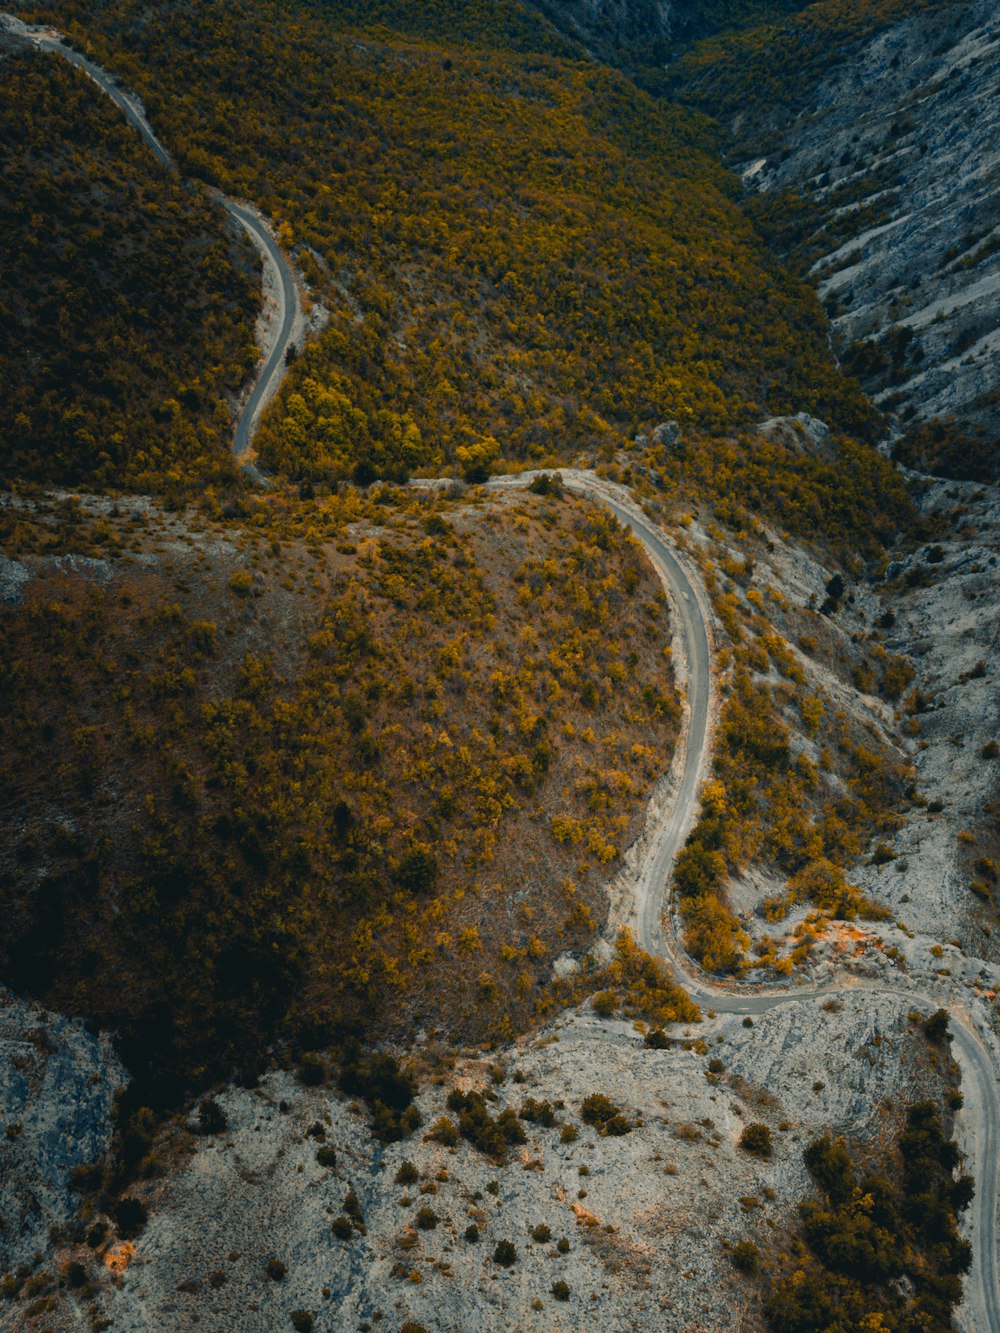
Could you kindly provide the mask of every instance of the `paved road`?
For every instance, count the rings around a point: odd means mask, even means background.
[[[693,823],[697,810],[699,789],[704,778],[710,751],[711,653],[705,615],[694,586],[681,562],[662,534],[630,502],[618,496],[598,479],[580,473],[567,473],[568,488],[583,491],[600,500],[637,537],[658,574],[680,616],[686,648],[687,716],[682,742],[685,752],[679,787],[666,821],[657,829],[638,884],[637,939],[644,950],[659,957],[668,951],[663,929],[663,896],[674,862]]]
[[[248,234],[264,260],[272,265],[276,273],[281,314],[279,331],[236,426],[233,451],[238,461],[244,459],[250,446],[260,408],[282,377],[286,363],[286,355],[301,308],[300,300],[292,269],[269,227],[259,215],[247,206],[220,195],[220,203]],[[0,27],[38,49],[56,54],[84,71],[115,104],[165,170],[176,173],[176,164],[152,128],[139,101],[120,86],[116,80],[98,65],[66,44],[65,40],[54,30],[31,28],[12,15],[0,14]],[[256,468],[249,469],[258,480],[264,480]]]
[[[290,344],[299,308],[299,296],[291,266],[268,228],[253,211],[229,199],[223,199],[224,205],[230,213],[245,229],[260,249],[265,251],[278,274],[281,320],[278,335],[237,424],[233,448],[238,461],[246,455],[251,443],[258,411],[284,373],[287,351]]]
[[[969,1015],[958,1006],[902,985],[844,979],[818,987],[801,986],[793,991],[770,988],[753,983],[723,984],[700,971],[663,929],[663,907],[672,863],[696,814],[698,789],[707,765],[710,746],[711,653],[704,604],[695,583],[662,534],[628,500],[593,475],[566,469],[563,474],[568,487],[588,494],[610,508],[639,540],[680,613],[687,658],[688,725],[682,779],[674,804],[652,844],[639,884],[639,942],[646,951],[665,959],[679,981],[705,1010],[755,1016],[785,1004],[802,1002],[849,989],[901,1000],[928,1013],[943,1005],[950,1009],[954,1053],[962,1068],[965,1112],[976,1138],[969,1166],[976,1178],[976,1194],[972,1204],[973,1268],[966,1278],[961,1327],[971,1333],[1000,1333],[1000,1277],[997,1266],[998,1147],[1000,1143],[1000,1097],[994,1060]]]

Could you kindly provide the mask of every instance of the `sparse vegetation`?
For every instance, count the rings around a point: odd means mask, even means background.
[[[951,1312],[961,1297],[961,1275],[971,1263],[971,1247],[958,1235],[957,1218],[973,1197],[971,1177],[953,1175],[959,1160],[957,1148],[946,1136],[938,1109],[930,1102],[910,1106],[902,1132],[881,1161],[857,1166],[843,1140],[828,1136],[812,1141],[803,1156],[819,1193],[800,1204],[801,1234],[777,1256],[776,1270],[766,1278],[765,1314],[773,1333],[801,1333],[846,1322],[850,1327],[900,1330],[918,1327],[942,1333],[951,1326]]]

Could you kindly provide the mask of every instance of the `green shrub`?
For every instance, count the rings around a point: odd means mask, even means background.
[[[736,1244],[730,1254],[732,1264],[740,1271],[747,1273],[753,1273],[759,1270],[760,1262],[760,1254],[757,1246],[753,1242],[745,1241]]]
[[[497,1245],[494,1252],[493,1259],[496,1264],[506,1267],[512,1266],[517,1261],[517,1253],[516,1248],[512,1242],[508,1240],[500,1240]]]
[[[759,1122],[752,1122],[744,1128],[739,1141],[739,1146],[747,1153],[764,1158],[770,1158],[773,1153],[773,1148],[771,1132],[768,1126]]]

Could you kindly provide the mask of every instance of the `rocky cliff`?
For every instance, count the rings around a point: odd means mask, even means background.
[[[749,151],[753,140],[769,143],[768,157],[753,156],[742,168],[750,188],[771,194],[792,190],[803,196],[802,221],[797,242],[830,313],[837,352],[858,373],[882,409],[896,414],[900,426],[936,417],[953,417],[968,431],[995,427],[1000,379],[1000,244],[997,211],[1000,182],[1000,103],[995,94],[1000,65],[1000,26],[991,0],[920,13],[871,38],[811,89],[796,116],[763,116],[748,136],[738,114],[731,124]]]
[[[114,1055],[109,1040],[92,1037],[81,1024],[47,1012],[0,989],[0,1161],[0,1271],[12,1270],[46,1247],[51,1227],[64,1223],[76,1210],[79,1198],[68,1189],[72,1168],[98,1160],[110,1145],[112,1099],[125,1080],[124,1071]]]

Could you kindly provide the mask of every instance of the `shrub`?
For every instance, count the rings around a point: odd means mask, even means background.
[[[512,1108],[507,1108],[494,1119],[490,1114],[484,1097],[478,1092],[464,1093],[454,1088],[448,1095],[447,1102],[449,1109],[459,1114],[459,1132],[480,1150],[501,1162],[506,1161],[507,1146],[526,1143],[526,1135]]]
[[[132,1197],[126,1197],[119,1200],[114,1206],[113,1215],[119,1235],[124,1239],[133,1239],[141,1233],[147,1221],[147,1210],[141,1201]]]
[[[443,1146],[454,1147],[459,1141],[459,1131],[453,1120],[447,1116],[441,1116],[428,1133],[426,1138],[440,1142]]]
[[[348,1215],[354,1222],[360,1223],[363,1219],[362,1211],[358,1197],[353,1188],[350,1188],[345,1197],[343,1207],[344,1213]]]
[[[253,578],[249,570],[238,569],[231,576],[229,580],[229,587],[235,594],[241,597],[249,596],[253,588]]]
[[[739,1146],[745,1151],[753,1155],[769,1159],[773,1153],[771,1131],[767,1126],[759,1122],[753,1122],[745,1127],[739,1141]]]
[[[561,496],[563,492],[563,482],[560,474],[541,473],[532,478],[529,488],[534,494],[546,496],[551,495]]]
[[[923,1022],[924,1032],[930,1042],[941,1043],[949,1036],[949,1012],[943,1008],[939,1008]]]
[[[563,1280],[559,1279],[552,1284],[551,1291],[554,1298],[559,1301],[568,1301],[570,1296],[570,1289],[567,1283]]]
[[[342,1214],[334,1220],[331,1226],[332,1234],[337,1238],[341,1240],[350,1240],[353,1236],[353,1228],[350,1219]]]
[[[302,1310],[291,1311],[290,1318],[293,1326],[297,1333],[310,1333],[314,1326],[315,1317],[312,1313]]]
[[[73,1261],[67,1266],[66,1273],[67,1283],[71,1289],[80,1288],[87,1280],[87,1272],[83,1265],[77,1261]]]
[[[581,1115],[585,1123],[594,1126],[601,1135],[621,1136],[629,1132],[634,1128],[633,1123],[626,1118],[617,1106],[602,1094],[591,1094],[581,1103]]]
[[[205,1135],[212,1135],[224,1132],[227,1127],[227,1119],[222,1109],[214,1098],[203,1099],[199,1107],[198,1114],[199,1132]]]
[[[395,1176],[395,1183],[402,1185],[407,1185],[415,1183],[419,1178],[419,1173],[413,1164],[405,1159],[401,1164]]]
[[[508,1240],[500,1240],[497,1245],[493,1257],[494,1262],[501,1266],[508,1267],[513,1265],[517,1259],[517,1253],[516,1248],[512,1242]]]
[[[747,1273],[753,1273],[758,1270],[760,1263],[760,1253],[755,1243],[748,1241],[737,1243],[733,1248],[730,1256],[733,1266],[740,1271]]]
[[[614,991],[606,990],[593,995],[591,1003],[593,1009],[601,1018],[611,1018],[618,1008],[618,999]]]
[[[316,1159],[321,1166],[329,1168],[335,1168],[337,1164],[337,1155],[336,1151],[332,1146],[324,1145],[317,1150]]]
[[[644,1043],[647,1048],[658,1050],[667,1049],[669,1046],[669,1040],[666,1034],[662,1028],[655,1028],[647,1031],[644,1038]]]
[[[415,1217],[417,1227],[423,1230],[432,1230],[436,1228],[438,1224],[438,1217],[435,1211],[431,1208],[427,1206],[422,1206]]]
[[[468,1243],[478,1243],[480,1239],[480,1231],[478,1226],[474,1222],[465,1229],[464,1238]]]
[[[287,1268],[285,1264],[274,1256],[267,1260],[265,1267],[265,1271],[268,1278],[276,1282],[280,1282],[284,1280],[287,1274]]]
[[[327,1074],[326,1066],[321,1057],[312,1052],[307,1052],[302,1056],[298,1066],[297,1073],[298,1080],[305,1086],[320,1086],[324,1081]]]
[[[519,1114],[519,1118],[530,1122],[537,1123],[545,1127],[553,1127],[555,1123],[555,1111],[551,1103],[546,1100],[538,1100],[529,1097],[522,1104]]]
[[[565,1238],[560,1238],[556,1245],[557,1251],[562,1255],[569,1253],[571,1248],[570,1242]]]
[[[532,1238],[536,1243],[543,1244],[549,1242],[552,1234],[550,1228],[544,1224],[538,1224],[532,1229],[531,1234]]]
[[[579,1133],[575,1125],[569,1124],[563,1124],[560,1134],[560,1141],[564,1144],[570,1144],[576,1141],[579,1137]]]

